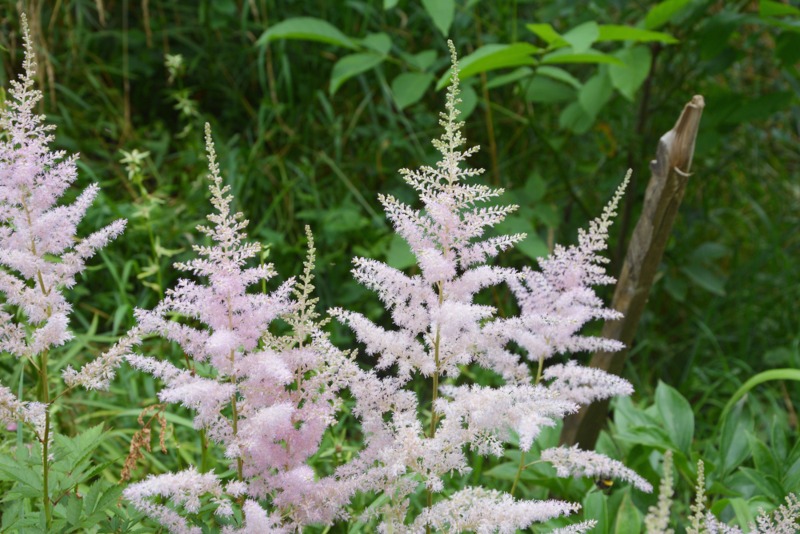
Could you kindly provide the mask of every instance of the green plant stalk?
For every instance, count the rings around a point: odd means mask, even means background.
[[[434,343],[434,350],[435,368],[432,379],[432,383],[431,420],[429,434],[429,438],[433,439],[435,437],[437,418],[435,408],[435,403],[438,398],[439,374],[440,360],[439,362],[441,334],[439,325],[437,325]],[[444,293],[441,281],[438,285],[438,301],[440,306],[443,302],[443,297]],[[433,506],[433,495],[430,489],[427,489],[427,508]],[[430,526],[426,526],[426,534],[430,534]]]
[[[518,485],[521,475],[524,470],[525,466],[525,453],[522,451],[520,451],[521,455],[517,473],[516,474],[511,488],[510,493],[513,496]],[[543,365],[544,357],[540,356],[538,364],[538,368],[536,377],[535,382],[536,386],[541,380],[543,369]]]
[[[719,420],[722,425],[728,414],[735,404],[753,388],[765,382],[775,380],[791,380],[800,381],[800,370],[789,368],[783,368],[781,369],[774,369],[762,372],[752,377],[743,384],[734,394],[725,406]]]
[[[50,504],[49,491],[49,444],[50,422],[48,376],[47,372],[48,350],[45,350],[41,356],[39,372],[40,394],[40,400],[45,406],[45,423],[44,432],[41,437],[42,449],[42,472],[43,478],[42,501],[42,505],[45,517],[45,524],[48,532],[52,524],[52,512]]]

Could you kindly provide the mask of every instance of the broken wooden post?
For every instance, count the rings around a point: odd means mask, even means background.
[[[650,165],[652,175],[645,194],[643,210],[631,237],[622,269],[616,287],[611,307],[624,315],[623,319],[606,322],[601,333],[603,337],[620,341],[629,348],[632,343],[675,219],[684,194],[689,175],[697,133],[705,101],[701,95],[696,95],[685,106],[674,127],[659,139],[656,158]],[[578,444],[581,448],[590,450],[594,448],[599,433],[607,418],[609,401],[605,400],[583,407],[578,413],[568,417],[565,421],[561,436],[561,443],[571,445]],[[602,351],[593,354],[589,365],[617,375],[621,374],[628,352],[628,348],[613,353]]]

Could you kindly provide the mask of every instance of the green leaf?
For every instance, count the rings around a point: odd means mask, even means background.
[[[591,518],[597,521],[597,524],[593,531],[599,533],[608,532],[610,520],[608,508],[608,497],[601,492],[593,491],[586,494],[582,503],[582,509],[584,517]]]
[[[487,82],[487,89],[492,89],[529,78],[535,72],[529,67],[522,66],[509,73],[497,75],[493,75]]]
[[[516,246],[516,248],[529,258],[534,260],[546,257],[550,254],[550,250],[544,240],[536,232],[530,232],[523,241],[519,242]]]
[[[396,269],[404,269],[416,264],[416,258],[406,242],[398,234],[393,234],[389,249],[386,254],[386,261],[388,265]]]
[[[650,71],[652,58],[649,48],[642,46],[634,46],[634,47],[622,49],[613,55],[624,62],[624,66],[614,65],[609,65],[609,73],[612,84],[624,97],[630,101],[634,101],[635,93],[646,79]]]
[[[0,480],[11,481],[17,483],[12,489],[14,493],[24,497],[36,497],[41,496],[42,490],[41,467],[35,469],[31,466],[21,462],[17,462],[9,457],[4,456],[0,458]]]
[[[78,470],[82,463],[89,459],[92,454],[100,445],[103,432],[103,424],[101,423],[82,432],[72,439],[57,433],[54,437],[55,445],[53,451],[56,461],[53,465],[54,469],[58,469],[64,472],[70,472]]]
[[[385,10],[389,10],[394,8],[398,4],[399,0],[383,0],[383,9]]]
[[[578,101],[587,114],[594,118],[606,104],[614,93],[609,75],[604,70],[596,74],[587,81],[580,90],[578,94]]]
[[[491,44],[482,46],[471,54],[459,60],[459,78],[463,80],[480,73],[503,68],[531,65],[536,64],[536,60],[531,55],[540,49],[528,43],[515,43],[513,44]],[[436,88],[438,90],[444,87],[449,83],[451,73],[449,69],[438,81]]]
[[[722,419],[722,427],[720,435],[720,457],[721,461],[720,470],[720,475],[723,477],[731,472],[749,457],[750,451],[747,436],[748,432],[752,427],[752,420],[742,417],[742,406],[737,406],[735,410],[729,414],[725,414]]]
[[[523,188],[526,202],[533,204],[539,201],[545,194],[547,190],[547,183],[538,172],[533,172],[527,179]]]
[[[503,480],[513,481],[516,479],[519,467],[519,464],[515,462],[506,462],[493,467],[485,472],[484,475]]]
[[[411,66],[416,68],[421,71],[427,70],[435,62],[438,53],[434,50],[428,49],[412,55],[408,55],[404,56],[405,59]]]
[[[643,520],[642,515],[632,501],[628,490],[624,496],[617,510],[614,531],[615,534],[640,534]]]
[[[536,71],[537,75],[547,76],[555,80],[569,84],[576,89],[580,89],[582,83],[570,73],[558,67],[550,66],[539,66]]]
[[[675,389],[659,380],[655,396],[655,404],[664,424],[665,429],[672,442],[685,454],[689,454],[694,432],[694,414],[688,401]]]
[[[422,0],[422,5],[433,21],[435,25],[444,37],[447,36],[455,14],[455,9],[456,5],[454,0]]]
[[[775,369],[761,372],[747,380],[733,395],[724,408],[720,419],[724,420],[728,413],[738,400],[745,396],[750,390],[763,383],[774,380],[787,380],[800,381],[800,370],[796,369],[784,368],[786,369]]]
[[[599,28],[599,34],[595,42],[620,41],[647,42],[660,42],[666,44],[672,44],[680,42],[676,38],[666,33],[653,31],[622,25],[601,25]]]
[[[759,15],[763,17],[768,17],[789,15],[800,16],[800,8],[779,2],[767,0],[761,0],[759,3]]]
[[[285,39],[307,40],[325,43],[352,49],[358,48],[354,41],[325,20],[312,17],[298,17],[285,20],[273,26],[261,35],[256,45],[264,45],[274,40]]]
[[[778,461],[775,457],[772,451],[766,444],[751,433],[747,433],[746,436],[752,455],[755,468],[761,474],[774,476],[779,475]]]
[[[612,64],[625,65],[620,60],[614,57],[595,50],[590,49],[581,53],[575,53],[569,48],[562,48],[544,56],[541,61],[544,64],[571,64],[575,63],[598,64]]]
[[[391,49],[392,44],[391,39],[387,33],[374,33],[368,35],[361,40],[361,44],[366,48],[374,51],[384,56],[388,54]]]
[[[552,47],[567,46],[567,41],[557,32],[553,28],[550,24],[542,23],[536,24],[527,24],[526,27],[532,32]]]
[[[332,71],[329,92],[333,96],[341,85],[351,78],[373,68],[383,62],[384,56],[373,53],[357,53],[342,57],[334,66]]]
[[[644,25],[647,30],[654,30],[664,25],[669,22],[689,4],[691,0],[667,0],[657,4],[651,8],[645,18]]]
[[[594,122],[595,117],[587,113],[577,100],[568,105],[561,113],[559,117],[559,127],[563,129],[569,130],[579,135],[587,132],[591,127]]]
[[[431,73],[422,73],[411,72],[400,74],[392,81],[391,86],[393,97],[397,106],[401,110],[408,106],[416,103],[424,96],[428,88],[433,81],[434,77]]]
[[[734,511],[734,514],[740,526],[746,528],[751,523],[755,522],[755,518],[747,502],[741,498],[731,498],[728,503]]]
[[[460,120],[466,120],[471,115],[478,103],[478,96],[477,94],[471,85],[462,85],[460,98],[463,101],[456,106],[461,112]]]
[[[573,28],[563,35],[563,39],[570,44],[574,53],[582,53],[590,49],[591,45],[596,41],[599,35],[599,28],[596,22],[590,21]]]
[[[544,76],[536,76],[526,85],[525,100],[529,102],[542,103],[555,103],[574,100],[576,98],[577,92],[573,87]]]
[[[696,285],[718,296],[725,296],[725,278],[715,273],[708,268],[699,264],[695,263],[682,266],[681,271]]]

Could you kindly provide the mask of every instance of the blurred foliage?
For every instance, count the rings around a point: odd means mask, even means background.
[[[800,368],[800,290],[796,265],[800,252],[800,9],[775,1],[668,0],[659,2],[417,0],[277,2],[273,0],[172,2],[163,0],[0,0],[0,83],[4,88],[20,67],[19,8],[28,12],[39,56],[43,111],[57,127],[56,145],[80,155],[81,182],[98,181],[104,190],[84,221],[87,231],[120,216],[130,220],[127,232],[101,255],[73,293],[75,340],[67,359],[85,360],[101,351],[131,324],[133,307],[151,307],[178,276],[171,263],[185,259],[208,208],[200,125],[211,121],[222,167],[254,238],[271,246],[269,256],[284,278],[299,272],[304,224],[310,224],[317,238],[320,305],[357,306],[375,316],[382,309],[348,274],[353,255],[379,258],[399,267],[408,267],[408,251],[393,234],[376,199],[379,191],[412,201],[396,170],[431,162],[447,68],[446,37],[453,39],[462,58],[467,139],[483,147],[474,162],[488,170],[482,179],[507,189],[504,199],[522,206],[503,230],[526,231],[531,237],[503,260],[511,264],[529,263],[556,244],[574,242],[577,229],[595,216],[629,167],[635,171],[611,248],[612,272],[617,270],[641,204],[658,138],[671,128],[684,103],[699,93],[706,101],[689,187],[626,370],[644,404],[659,404],[659,379],[673,386],[694,413],[695,425],[674,449],[685,454],[684,473],[693,469],[688,446],[705,455],[721,431],[718,422],[723,407],[749,377],[773,367]],[[140,410],[154,401],[158,385],[126,368],[110,393],[78,396],[58,417],[66,434],[105,421],[112,430],[100,451],[120,469]],[[762,385],[746,420],[756,441],[772,444],[776,417],[789,441],[797,441],[797,384],[777,381]],[[146,454],[148,469],[158,471],[195,462],[201,443],[185,416],[170,414],[172,455]],[[708,495],[722,503],[731,487],[747,498],[746,487],[728,484],[732,463],[708,458],[718,469]],[[624,451],[631,467],[647,466],[655,443]],[[602,509],[599,493],[582,488],[547,488],[557,494],[589,494],[588,510]],[[613,432],[628,433],[632,405],[619,403]],[[21,370],[2,358],[0,368],[4,383],[20,383]],[[506,294],[486,296],[505,313],[513,311]],[[504,460],[483,465],[501,481]],[[611,494],[631,515],[629,494]],[[329,439],[342,455],[345,430]],[[641,512],[653,499],[630,494]],[[724,421],[745,421],[740,404]],[[533,471],[529,483],[548,478]]]

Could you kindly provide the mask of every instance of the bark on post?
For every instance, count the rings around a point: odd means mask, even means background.
[[[629,348],[632,343],[654,279],[687,185],[701,115],[705,104],[702,96],[696,95],[685,106],[673,129],[662,136],[659,140],[656,159],[650,163],[651,177],[645,195],[643,211],[632,234],[620,276],[617,283],[611,307],[624,314],[624,319],[606,322],[602,332],[603,337],[620,340]],[[561,436],[561,443],[572,445],[577,444],[584,449],[593,449],[600,431],[605,423],[608,412],[608,401],[592,403],[565,420]],[[590,362],[591,367],[599,368],[618,375],[622,372],[628,349],[612,353],[602,351],[594,354]]]

